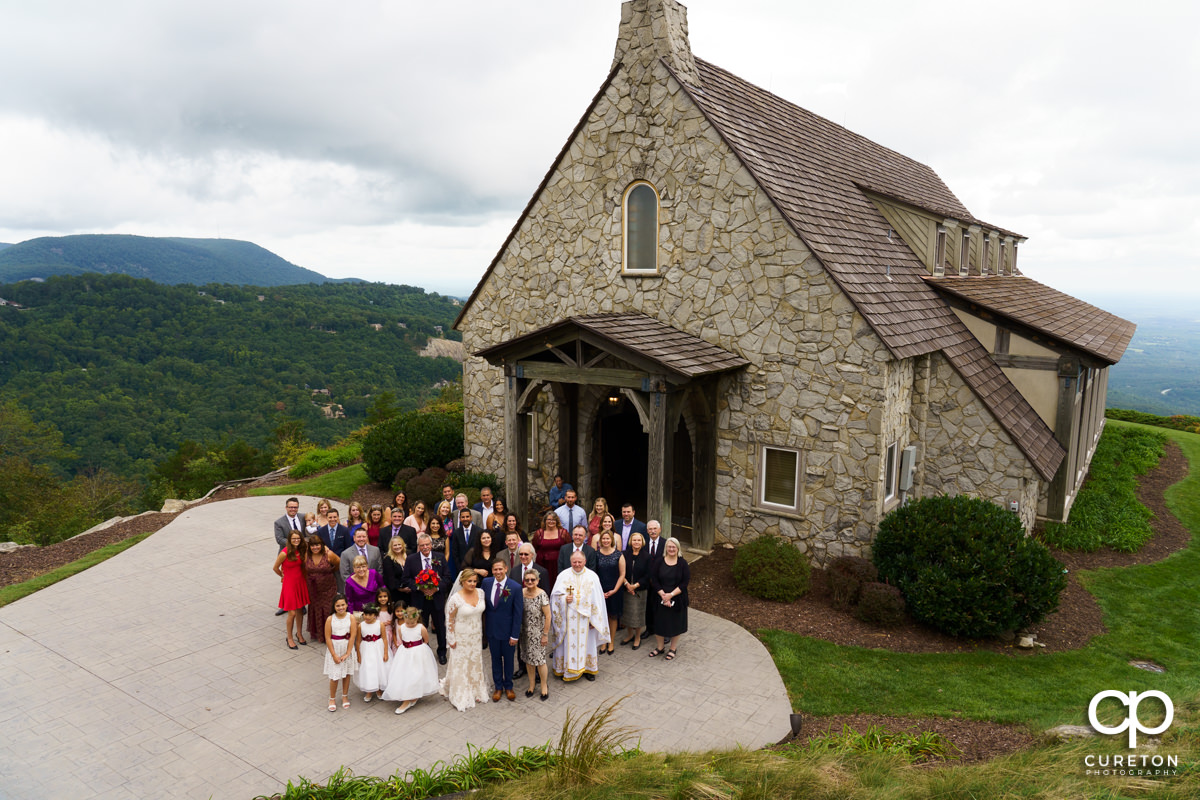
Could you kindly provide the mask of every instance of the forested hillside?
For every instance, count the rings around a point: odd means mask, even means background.
[[[416,354],[440,325],[449,338],[457,302],[414,287],[359,283],[273,287],[164,285],[120,275],[89,275],[0,285],[0,296],[22,307],[0,306],[0,401],[15,402],[38,424],[53,424],[76,457],[60,464],[68,474],[103,467],[125,478],[144,478],[188,440],[201,443],[244,441],[254,448],[264,447],[279,427],[301,428],[308,439],[324,444],[362,425],[372,396],[391,391],[401,409],[414,407],[434,393],[434,383],[461,376],[461,366],[450,358],[423,358]],[[339,404],[346,418],[326,418],[339,410],[327,404]]]
[[[227,239],[164,238],[127,235],[86,234],[60,237],[42,237],[0,248],[0,284],[61,275],[102,274],[123,274],[170,284],[188,283],[193,284],[220,283],[272,286],[325,282],[330,280],[317,272],[300,267],[251,242]]]

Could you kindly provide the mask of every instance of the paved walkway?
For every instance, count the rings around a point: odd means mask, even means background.
[[[519,699],[460,713],[439,697],[426,698],[400,718],[391,703],[363,704],[358,693],[350,710],[327,713],[327,681],[321,673],[323,649],[312,644],[293,652],[286,647],[283,620],[272,615],[280,584],[270,569],[274,548],[270,523],[282,513],[283,497],[241,499],[198,506],[123,554],[0,610],[0,732],[0,795],[7,798],[251,797],[278,791],[298,775],[321,781],[344,763],[357,774],[387,775],[465,754],[468,745],[514,747],[556,740],[568,707],[583,713],[628,692],[617,722],[641,728],[643,749],[665,751],[764,746],[788,734],[790,707],[785,689],[764,646],[737,625],[694,610],[676,661],[646,658],[647,647],[603,658],[599,680],[566,685],[552,679],[550,701]],[[315,499],[303,499],[302,510],[315,508]]]

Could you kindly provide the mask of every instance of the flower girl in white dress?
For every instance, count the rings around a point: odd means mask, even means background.
[[[389,666],[387,686],[382,696],[383,700],[402,701],[394,713],[402,714],[415,704],[420,697],[438,692],[439,686],[437,665],[433,651],[429,646],[429,631],[420,623],[421,613],[417,607],[409,607],[403,611],[404,623],[400,628],[398,646]]]
[[[360,645],[360,662],[353,681],[364,693],[363,702],[371,702],[376,692],[382,692],[387,682],[389,652],[380,621],[378,606],[372,604],[364,607],[362,620],[359,625]]]

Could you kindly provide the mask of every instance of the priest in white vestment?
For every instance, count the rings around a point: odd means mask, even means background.
[[[582,675],[589,681],[594,680],[598,669],[599,645],[609,643],[610,636],[605,602],[598,574],[585,567],[586,559],[582,550],[571,554],[570,569],[559,574],[551,595],[552,622],[555,638],[553,665],[554,674],[569,682],[577,679]]]

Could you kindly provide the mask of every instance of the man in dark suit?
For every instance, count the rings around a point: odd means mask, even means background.
[[[446,572],[446,564],[443,554],[433,550],[431,537],[423,533],[417,536],[417,551],[407,557],[402,573],[402,581],[410,590],[410,603],[421,610],[423,623],[427,629],[436,630],[438,659],[441,664],[446,664],[446,632],[445,605],[451,582]],[[431,569],[438,575],[440,583],[436,590],[427,594],[417,587],[416,578],[424,569]]]
[[[647,530],[645,546],[652,559],[657,559],[663,557],[663,549],[666,541],[661,535],[661,524],[656,520],[651,520],[646,526]]]
[[[551,588],[547,569],[536,563],[536,549],[531,543],[523,543],[518,547],[519,567],[511,573],[514,580],[523,585],[524,574],[528,571],[534,571],[539,577],[539,587],[549,596]]]
[[[327,513],[327,524],[318,529],[318,535],[330,551],[339,554],[352,544],[352,537],[348,528],[340,523],[340,513],[335,509],[330,509]]]
[[[647,537],[647,528],[645,524],[636,519],[633,506],[627,503],[622,506],[621,513],[621,521],[617,526],[617,531],[621,536],[621,541],[617,543],[618,549],[625,550],[628,546],[629,537],[634,531],[642,533],[643,537]]]
[[[538,586],[549,596],[551,588],[547,569],[536,563],[536,549],[531,543],[522,543],[517,547],[519,561],[518,566],[510,572],[513,580],[523,586],[525,574],[531,572],[538,576]],[[518,667],[514,674],[514,679],[519,679],[526,674],[526,664],[518,659]]]
[[[484,579],[483,588],[485,603],[485,632],[491,657],[494,689],[491,701],[498,702],[502,693],[511,701],[517,699],[513,687],[513,678],[516,650],[520,635],[524,611],[524,604],[520,585],[507,577],[507,565],[503,560],[492,562],[493,577]]]
[[[382,554],[388,553],[391,539],[398,536],[405,542],[406,550],[406,556],[417,552],[417,530],[411,526],[403,524],[400,520],[393,518],[393,525],[380,528],[379,547]]]
[[[341,585],[345,586],[345,581],[353,571],[353,561],[360,555],[367,559],[368,569],[375,570],[377,575],[381,575],[382,567],[381,552],[379,548],[369,544],[368,536],[366,530],[361,527],[354,532],[352,544],[339,554],[340,562]]]
[[[587,543],[588,529],[581,525],[575,527],[572,531],[572,542],[564,545],[560,549],[557,561],[558,569],[560,574],[570,568],[570,556],[577,550],[582,550],[585,556],[587,568],[595,571],[597,563],[597,552]]]
[[[305,533],[303,521],[298,518],[299,500],[295,497],[290,497],[285,502],[285,515],[274,521],[274,535],[277,545],[276,554],[286,546],[289,534],[294,530],[300,532],[303,538]],[[282,607],[276,610],[276,616],[286,613]],[[307,546],[303,551],[307,554]]]
[[[465,508],[458,511],[459,524],[455,527],[451,537],[450,550],[453,563],[461,569],[465,564],[465,555],[467,551],[477,546],[480,529],[474,524],[471,510]]]
[[[485,486],[480,489],[480,495],[481,501],[473,505],[472,509],[479,513],[480,525],[485,525],[488,517],[494,513],[493,493],[490,487]]]

